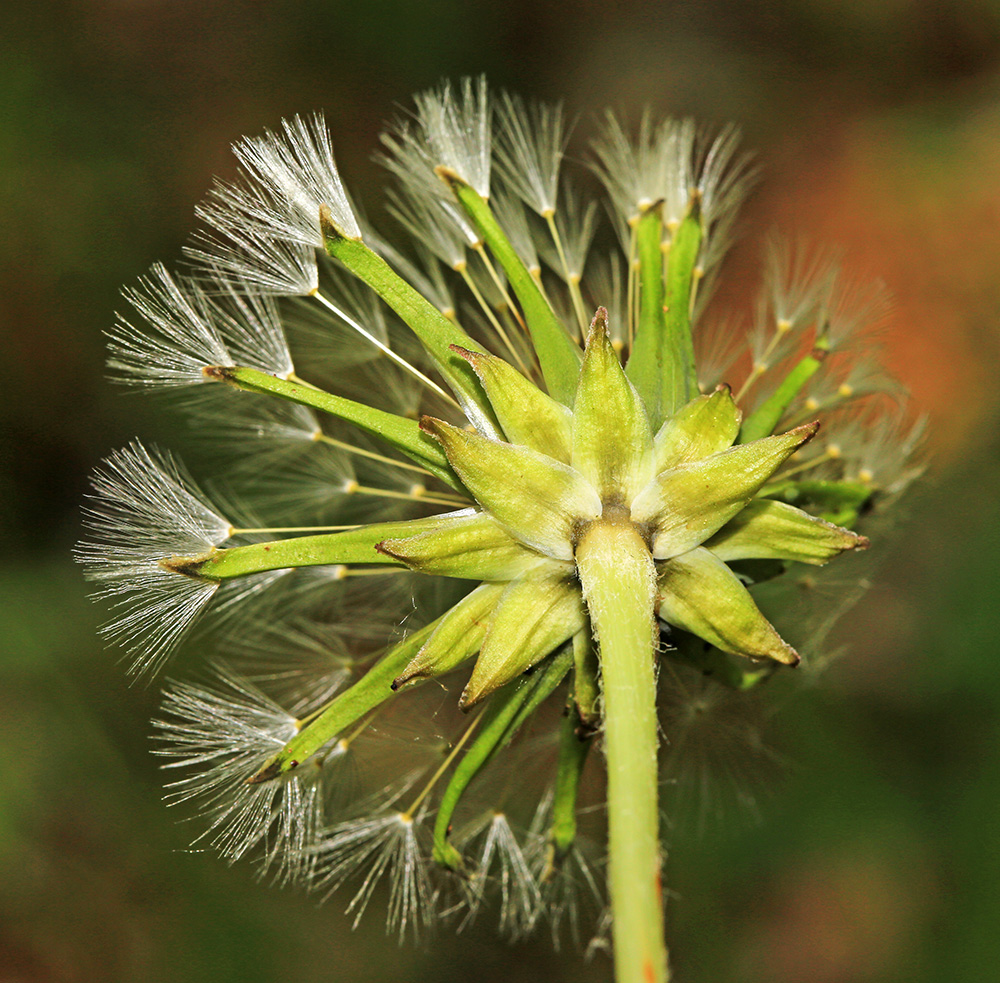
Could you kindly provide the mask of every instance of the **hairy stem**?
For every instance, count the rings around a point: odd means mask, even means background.
[[[668,977],[660,878],[657,747],[658,743],[654,667],[654,629],[655,569],[650,551],[628,518],[606,516],[586,529],[576,549],[576,560],[586,601],[598,643],[603,689],[604,742],[608,771],[609,879],[613,918],[614,957],[617,983],[665,983]]]

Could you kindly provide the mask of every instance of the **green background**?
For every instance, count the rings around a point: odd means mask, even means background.
[[[0,17],[0,631],[0,981],[24,981],[505,980],[603,980],[609,964],[553,952],[544,941],[507,947],[483,927],[415,949],[386,941],[375,913],[352,935],[338,907],[256,884],[248,867],[229,868],[208,854],[182,852],[191,831],[163,806],[147,735],[156,691],[130,687],[95,635],[100,616],[69,558],[90,467],[134,435],[184,448],[153,403],[121,395],[103,381],[102,331],[120,302],[116,291],[158,259],[174,262],[212,175],[233,173],[227,144],[295,112],[325,109],[350,188],[376,210],[383,176],[369,160],[381,122],[414,92],[444,77],[485,71],[495,85],[570,103],[586,133],[594,110],[643,106],[742,125],[765,170],[723,288],[723,301],[745,304],[760,236],[774,225],[842,245],[848,267],[885,279],[898,301],[886,338],[890,362],[931,418],[931,470],[905,502],[894,538],[875,544],[884,559],[875,587],[839,632],[851,649],[818,686],[781,706],[772,738],[787,764],[756,825],[737,821],[699,837],[681,827],[672,830],[670,933],[678,980],[834,983],[993,979],[1000,956],[1000,661],[997,642],[1000,529],[996,378],[1000,313],[1000,9],[993,3],[938,0],[692,0],[686,3],[400,0],[270,2],[243,0],[42,0],[6,5]]]

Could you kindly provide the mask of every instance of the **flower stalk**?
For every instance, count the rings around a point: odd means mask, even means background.
[[[575,554],[584,596],[599,647],[604,707],[604,741],[608,775],[609,889],[614,916],[613,929],[616,980],[620,983],[665,983],[668,977],[662,901],[657,762],[658,737],[655,666],[656,641],[654,607],[656,576],[651,551],[625,514],[616,510],[590,525],[582,535]]]

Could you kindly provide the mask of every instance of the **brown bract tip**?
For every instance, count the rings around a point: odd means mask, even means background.
[[[821,423],[817,420],[800,426],[793,429],[790,433],[802,434],[800,446],[804,446],[808,442],[813,439],[820,429]]]
[[[441,431],[441,427],[445,425],[444,422],[427,415],[420,417],[419,428],[424,432],[435,438],[439,438]]]
[[[253,785],[261,784],[275,779],[281,775],[281,762],[276,760],[268,763],[257,772],[246,779],[246,785]]]
[[[400,560],[404,559],[400,555],[394,552],[387,544],[387,540],[375,544],[374,548],[376,552],[394,559]]]
[[[607,334],[608,328],[609,317],[607,309],[602,306],[597,308],[590,326],[590,338],[588,338],[588,345],[592,338]]]
[[[452,168],[445,165],[439,165],[434,168],[434,173],[446,184],[450,187],[457,185],[462,186],[467,186],[468,182],[464,179]]]
[[[475,352],[456,344],[450,344],[449,349],[467,361],[474,364],[474,360],[481,355],[481,353]]]
[[[479,701],[482,697],[469,694],[467,687],[461,695],[458,704],[459,709],[464,713],[468,713]]]
[[[157,564],[165,570],[195,579],[201,580],[205,579],[201,572],[208,557],[204,555],[195,557],[172,557],[160,559]]]
[[[359,236],[354,236],[350,235],[337,224],[329,207],[326,203],[319,204],[319,220],[320,230],[324,240],[331,241],[341,239],[349,239],[355,241],[361,241]]]
[[[416,672],[408,673],[405,671],[394,679],[390,685],[390,689],[395,693],[399,688],[412,681],[426,678],[427,674],[423,672]]]

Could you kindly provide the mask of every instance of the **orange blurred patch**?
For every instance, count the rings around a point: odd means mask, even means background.
[[[884,279],[896,301],[884,335],[889,367],[913,393],[915,408],[933,417],[930,439],[935,449],[948,456],[959,453],[979,421],[996,410],[997,398],[991,380],[997,366],[1000,313],[1000,175],[993,163],[1000,155],[997,128],[973,116],[965,125],[944,129],[940,121],[866,119],[825,135],[821,145],[791,144],[767,161],[767,178],[755,211],[757,223],[844,249],[844,266],[853,274]]]

